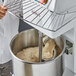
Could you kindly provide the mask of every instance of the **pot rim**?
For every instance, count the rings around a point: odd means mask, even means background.
[[[64,46],[62,51],[61,54],[54,59],[53,60],[49,60],[42,62],[30,62],[22,60],[14,55],[11,48],[12,43],[15,38],[20,34],[23,34],[21,33],[28,31],[28,30],[25,31],[25,30],[15,35],[12,39],[10,43],[10,52],[12,56],[13,57],[19,61],[27,64],[45,64],[51,62],[51,63],[57,60],[58,59],[64,54],[65,50],[65,43],[63,37],[60,36],[62,39]],[[29,29],[32,30],[34,29]]]

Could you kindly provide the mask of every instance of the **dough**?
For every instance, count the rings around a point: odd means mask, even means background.
[[[34,62],[38,62],[39,60],[39,48],[37,47],[32,47],[24,49],[22,51],[18,52],[16,56],[21,59],[27,61]]]
[[[21,59],[25,61],[32,62],[39,62],[39,47],[28,47],[30,48],[26,48],[17,53],[17,55],[16,56]],[[54,54],[54,50],[56,45],[54,40],[50,38],[51,39],[48,39],[44,44],[44,40],[47,38],[45,37],[44,36],[43,41],[44,45],[42,49],[42,59],[51,59],[52,58]],[[60,52],[59,53],[60,55]]]

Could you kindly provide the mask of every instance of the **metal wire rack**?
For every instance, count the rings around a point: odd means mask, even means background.
[[[39,27],[43,29],[55,32],[66,25],[67,24],[76,18],[76,13],[75,9],[76,11],[76,6],[73,7],[66,10],[64,14],[64,12],[62,13],[56,13],[44,7],[44,6],[29,0],[18,0],[16,1],[12,2],[14,3],[7,4],[8,10],[9,11],[14,15],[15,15],[20,18],[24,21],[30,23],[30,24],[34,24],[34,25]]]

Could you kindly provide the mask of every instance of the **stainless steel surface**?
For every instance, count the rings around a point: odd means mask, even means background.
[[[63,27],[70,22],[76,18],[76,4],[75,6],[76,2],[75,4],[76,1],[74,0],[75,1],[69,0],[71,1],[67,0],[60,0],[56,1],[55,5],[56,7],[55,6],[55,11],[52,11],[42,5],[38,4],[31,0],[15,0],[17,1],[13,0],[15,1],[10,3],[6,6],[8,7],[8,11],[12,12],[9,14],[11,14],[18,17],[22,19],[23,21],[28,23],[28,22],[44,29],[47,30],[55,32],[59,30],[59,29]],[[23,10],[19,9],[21,8],[20,5],[23,4]],[[19,15],[22,10],[23,12],[23,16]],[[47,7],[51,4],[52,0],[51,0],[48,5]],[[42,25],[40,24],[41,20],[43,22]],[[66,3],[66,7],[64,3],[64,1]],[[72,6],[71,4],[72,2]],[[68,7],[67,5],[68,3]]]
[[[42,45],[43,47],[42,40],[43,34],[39,31],[39,59],[41,63],[42,61]]]
[[[37,30],[33,29],[25,31],[24,31],[19,34],[16,35],[12,40],[10,45],[11,47],[11,52],[13,60],[13,65],[14,75],[17,76],[61,76],[63,72],[62,69],[63,69],[62,64],[62,56],[64,52],[64,43],[61,37],[59,37],[55,40],[58,45],[61,49],[62,51],[60,55],[53,60],[52,61],[48,60],[50,61],[40,62],[32,62],[34,63],[30,62],[27,62],[18,58],[15,56],[16,54],[17,53],[22,49],[29,46],[37,46],[38,44],[38,37],[39,39]],[[32,34],[34,38],[33,37],[30,41],[29,39],[29,35],[31,32],[31,36]],[[34,36],[33,34],[34,32]],[[25,39],[26,38],[28,39]]]

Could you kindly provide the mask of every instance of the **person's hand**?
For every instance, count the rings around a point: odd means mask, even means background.
[[[8,8],[0,4],[0,19],[2,19],[5,15],[7,11]]]

